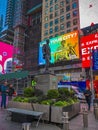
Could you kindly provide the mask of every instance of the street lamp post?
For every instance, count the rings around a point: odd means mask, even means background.
[[[95,99],[94,89],[93,78],[93,69],[92,56],[92,49],[89,50],[90,56],[90,87],[92,94],[92,102],[93,104],[93,100]]]

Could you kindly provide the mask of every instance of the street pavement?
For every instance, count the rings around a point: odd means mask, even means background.
[[[84,103],[83,105],[82,103],[81,108],[80,114],[69,121],[69,130],[98,130],[98,120],[96,120],[94,115],[93,108],[92,106],[91,111],[88,112],[88,128],[84,128],[83,123],[83,118],[82,109],[83,107],[87,108],[87,107]],[[6,110],[7,109],[1,109],[0,112],[0,130],[22,130],[22,123],[20,123],[12,122],[8,116],[7,116],[8,114]],[[53,124],[49,123],[42,123],[40,122],[38,127],[35,127],[35,126],[34,122],[31,126],[30,130],[62,130],[62,127],[58,127],[57,125],[52,123]]]

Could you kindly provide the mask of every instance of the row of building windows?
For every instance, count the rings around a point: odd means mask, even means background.
[[[59,19],[58,18],[53,21],[50,21],[48,24],[48,22],[44,24],[44,28],[46,29],[55,25],[58,25],[59,23]],[[72,23],[73,21],[72,25],[77,25],[78,23],[78,19],[73,19]],[[71,21],[67,21],[69,22],[66,22],[66,26],[67,28],[71,26]],[[60,19],[60,24],[63,20],[64,23],[64,16],[61,16]]]
[[[65,7],[64,3],[66,2],[63,1],[59,3],[61,4],[60,5],[58,4],[54,4],[56,5],[51,4],[50,8],[48,3],[45,4],[45,9],[49,8],[49,11],[52,12],[55,10],[57,10],[63,7]],[[75,3],[72,3],[72,5],[67,5],[66,7],[66,11],[70,11],[70,9],[76,9],[78,7],[78,3],[77,2],[73,2]]]
[[[49,34],[54,34],[52,33],[60,31],[65,30],[65,24],[61,24],[60,27],[58,25],[54,27],[55,28],[50,27],[49,31],[47,27],[47,30],[45,30],[44,36],[47,36]],[[71,27],[71,22],[70,21],[66,23],[66,27],[69,28]],[[76,18],[73,22],[73,25],[77,25],[77,20]],[[76,30],[76,29],[77,28],[73,29]],[[70,32],[70,30],[67,31]],[[47,25],[48,27],[48,24]]]
[[[59,16],[59,12],[57,10],[54,15],[52,12],[50,15],[45,16],[44,20],[45,18],[45,21],[48,21],[49,19],[53,19],[55,14],[55,17]],[[78,16],[78,10],[74,10],[72,13],[71,15],[71,13],[67,13],[66,15],[66,19],[70,19],[72,15],[72,17],[74,17]],[[60,11],[62,12],[61,15],[63,12],[64,10]],[[63,17],[64,17],[64,16],[63,15]],[[63,20],[64,20],[64,19],[63,18]]]
[[[56,32],[55,36],[54,34],[52,35],[51,33],[50,36],[47,34],[47,36],[46,34],[44,40],[48,38],[50,38],[62,35],[66,33],[68,33],[74,30],[79,30],[78,29],[76,26],[74,29],[73,27],[73,30],[69,29],[65,32],[66,31],[62,31],[58,33]],[[48,35],[49,37],[47,37]]]

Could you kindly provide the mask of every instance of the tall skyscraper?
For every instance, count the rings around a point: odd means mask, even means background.
[[[6,41],[8,43],[12,44],[13,42],[13,33],[14,35],[13,30],[13,24],[14,10],[14,4],[15,6],[14,2],[16,1],[12,0],[4,0],[6,1],[0,0],[0,4],[1,10],[0,12],[2,13],[0,13],[2,17],[3,21],[3,23],[1,31],[1,38],[0,36],[1,39]]]
[[[7,4],[7,0],[0,0],[0,31],[2,31],[5,25],[6,16]]]
[[[78,30],[80,26],[79,19],[79,5],[78,0],[43,0],[42,15],[42,34],[41,36],[42,40],[53,37],[59,35],[64,34],[68,32],[70,32],[74,30]]]

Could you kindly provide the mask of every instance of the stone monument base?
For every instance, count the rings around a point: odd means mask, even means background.
[[[45,74],[40,74],[35,76],[35,77],[37,80],[37,85],[38,89],[42,90],[44,94],[47,94],[47,91],[51,89],[57,89],[58,88],[57,83],[57,79],[56,75],[49,73],[43,73]]]

